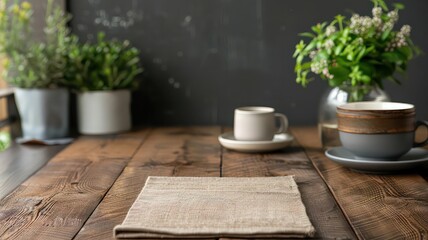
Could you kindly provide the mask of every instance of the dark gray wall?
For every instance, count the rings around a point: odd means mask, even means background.
[[[73,0],[68,3],[69,9],[74,16],[72,23],[73,31],[83,40],[93,40],[97,31],[105,31],[109,38],[128,39],[142,51],[141,56],[145,69],[140,90],[134,94],[133,110],[135,123],[162,124],[232,124],[233,108],[245,105],[264,105],[273,107],[289,116],[292,125],[316,124],[318,102],[321,95],[327,88],[327,83],[318,79],[305,89],[295,83],[294,60],[291,56],[299,39],[297,34],[309,30],[312,25],[325,20],[331,20],[338,12],[349,16],[350,9],[362,14],[370,14],[372,5],[370,1],[352,0],[304,0],[298,1],[276,0],[98,0]],[[401,87],[388,82],[385,87],[394,100],[413,103],[417,107],[419,118],[428,119],[428,80],[426,76],[428,72],[428,58],[424,55],[412,61],[409,67],[408,78]],[[406,1],[406,9],[401,12],[399,24],[409,24],[413,27],[412,36],[416,44],[428,52],[428,1]]]

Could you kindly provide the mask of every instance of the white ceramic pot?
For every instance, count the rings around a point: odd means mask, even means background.
[[[130,130],[131,126],[131,118],[130,107],[131,97],[130,90],[118,90],[114,91],[95,91],[80,93],[77,96],[78,122],[79,133],[92,135],[109,134],[121,132]]]
[[[69,94],[68,90],[64,88],[52,89],[31,89],[15,88],[15,97],[17,106],[21,120],[21,124],[23,133],[23,138],[30,139],[30,138],[39,139],[49,139],[62,138],[68,136],[69,126]]]

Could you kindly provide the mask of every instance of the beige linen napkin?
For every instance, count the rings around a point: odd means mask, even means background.
[[[197,177],[149,177],[142,191],[130,209],[123,223],[114,228],[114,237],[119,238],[183,238],[228,237],[302,237],[314,236],[315,231],[306,214],[297,185],[291,175],[286,177],[237,178]]]

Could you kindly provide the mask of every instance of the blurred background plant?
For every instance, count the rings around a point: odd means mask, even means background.
[[[12,86],[23,88],[55,88],[65,85],[64,72],[66,65],[66,59],[70,40],[70,31],[67,26],[70,16],[63,11],[60,7],[55,5],[53,0],[48,0],[45,18],[44,37],[44,42],[36,41],[32,30],[31,23],[33,14],[32,5],[25,1],[21,3],[17,1],[10,3],[6,0],[2,0],[0,4],[0,54],[4,55],[3,64],[5,69],[4,74],[5,80]]]
[[[398,11],[405,8],[403,4],[394,4],[394,9],[390,11],[384,0],[371,0],[374,4],[372,11],[372,16],[361,16],[355,13],[348,21],[343,15],[337,15],[333,21],[320,23],[312,27],[312,32],[301,33],[300,36],[312,38],[307,44],[302,39],[297,46],[293,56],[296,60],[295,71],[297,76],[295,81],[305,87],[311,79],[307,76],[311,73],[318,75],[329,83],[330,87],[341,87],[355,89],[352,93],[352,100],[357,101],[370,91],[369,85],[383,88],[383,80],[388,79],[400,84],[400,82],[395,73],[405,74],[408,62],[421,51],[415,46],[410,38],[411,26],[403,25],[399,31],[393,29],[399,17]]]
[[[68,55],[65,76],[70,89],[78,92],[111,90],[128,89],[136,89],[138,86],[138,81],[135,81],[135,77],[144,70],[140,67],[139,50],[130,46],[129,41],[118,41],[114,40],[106,41],[104,33],[98,33],[97,43],[89,43],[79,44],[76,37],[73,38]]]
[[[5,131],[1,131],[0,129],[0,152],[3,151],[10,145],[11,141],[10,133]]]

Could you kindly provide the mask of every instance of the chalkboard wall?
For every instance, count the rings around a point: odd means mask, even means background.
[[[98,31],[105,31],[109,38],[128,39],[140,50],[145,71],[141,78],[141,88],[134,93],[132,110],[135,124],[169,125],[208,124],[232,125],[234,107],[246,105],[260,105],[271,106],[288,115],[292,125],[315,124],[317,120],[318,103],[321,96],[327,89],[327,83],[317,78],[308,88],[303,88],[295,83],[294,62],[292,55],[295,45],[299,40],[298,33],[308,31],[312,25],[326,20],[330,21],[336,14],[341,13],[350,16],[351,10],[363,14],[370,14],[372,5],[369,0],[303,0],[299,1],[277,0],[87,0],[68,1],[68,9],[73,15],[72,28],[82,41],[93,41]],[[419,118],[428,119],[428,58],[425,54],[412,61],[409,67],[408,76],[401,87],[388,82],[385,87],[393,100],[414,103],[417,108]],[[423,50],[428,51],[428,1],[405,1],[406,9],[400,13],[399,24],[410,24],[412,28],[412,38]]]

